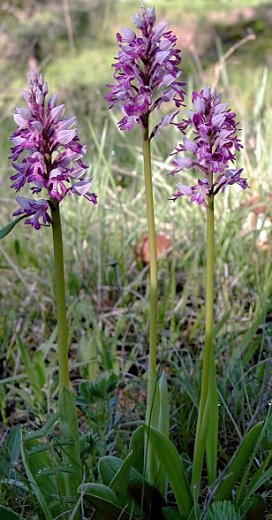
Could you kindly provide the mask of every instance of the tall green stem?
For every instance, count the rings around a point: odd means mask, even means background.
[[[206,313],[205,342],[202,377],[201,392],[197,424],[193,462],[192,483],[195,498],[197,499],[199,494],[205,447],[207,452],[207,464],[209,475],[209,481],[214,480],[216,472],[217,450],[217,433],[218,423],[216,378],[213,348],[213,326],[214,320],[213,311],[214,289],[214,195],[208,196],[207,219],[207,264],[206,287]],[[212,186],[213,179],[211,174],[210,182]]]
[[[57,311],[58,337],[59,375],[60,392],[59,397],[60,428],[62,436],[70,438],[73,442],[69,446],[69,450],[64,449],[62,455],[63,463],[71,467],[71,472],[65,474],[64,479],[67,498],[67,503],[74,507],[77,494],[77,490],[82,481],[82,468],[80,456],[80,442],[75,403],[73,394],[69,388],[68,349],[68,336],[66,310],[63,250],[62,230],[59,206],[51,204],[53,238],[54,254],[55,291]],[[74,515],[75,520],[81,518],[78,511]]]
[[[63,251],[62,231],[59,205],[51,206],[52,223],[53,237],[54,257],[55,285],[55,289],[57,312],[58,338],[59,373],[59,379],[60,387],[69,387],[68,353],[68,337],[66,313],[65,292],[64,270]]]
[[[157,416],[155,393],[156,391],[156,362],[157,340],[157,309],[158,287],[157,261],[156,238],[154,212],[153,187],[152,181],[151,160],[150,146],[148,124],[144,130],[143,135],[144,176],[145,180],[145,189],[148,229],[148,237],[150,253],[150,313],[149,336],[148,380],[147,397],[146,420],[147,425],[156,426]],[[148,445],[147,471],[147,475],[150,482],[154,482],[156,475],[156,460],[152,449]]]

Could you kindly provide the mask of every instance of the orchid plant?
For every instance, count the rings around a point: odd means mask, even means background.
[[[192,485],[197,499],[199,494],[204,452],[206,448],[208,478],[210,485],[215,481],[217,473],[218,404],[215,364],[213,348],[213,335],[214,269],[214,198],[220,191],[224,192],[227,187],[236,184],[245,190],[248,186],[246,178],[242,177],[242,169],[230,169],[229,164],[235,161],[235,151],[239,151],[242,147],[240,140],[237,135],[237,124],[235,120],[236,114],[230,110],[226,104],[222,102],[222,96],[209,88],[205,88],[199,92],[193,92],[192,97],[193,109],[190,113],[188,119],[177,125],[183,134],[186,134],[187,129],[192,130],[193,139],[189,139],[184,135],[182,143],[176,148],[175,157],[173,161],[174,168],[172,175],[189,168],[193,168],[203,176],[192,186],[177,184],[178,191],[173,195],[173,200],[186,196],[190,197],[190,201],[206,207],[207,213],[207,268],[206,291],[206,314],[205,343],[201,392],[195,443],[192,478]],[[181,157],[182,152],[187,154]]]
[[[135,125],[140,125],[142,132],[142,139],[148,236],[150,251],[150,312],[148,382],[146,416],[146,423],[154,427],[157,423],[158,406],[155,398],[156,390],[157,366],[156,360],[157,344],[157,309],[158,285],[156,239],[150,143],[153,137],[165,127],[173,122],[183,104],[185,94],[183,88],[185,84],[179,80],[180,74],[181,51],[176,48],[177,37],[168,28],[169,24],[164,22],[156,25],[156,16],[154,7],[148,9],[142,6],[142,13],[136,13],[133,21],[140,34],[130,29],[123,29],[122,34],[117,33],[117,39],[119,50],[117,61],[113,66],[115,70],[114,75],[115,83],[107,85],[110,90],[106,97],[110,108],[117,105],[124,115],[118,123],[120,130],[131,131]],[[162,104],[173,102],[177,110],[162,117],[160,122],[150,129],[150,115],[154,112],[159,111]],[[151,482],[155,482],[156,474],[156,463],[149,448],[147,463],[147,474]]]
[[[69,387],[68,344],[68,336],[66,310],[62,229],[60,211],[60,204],[66,196],[72,195],[83,196],[94,205],[97,201],[97,197],[90,189],[94,180],[86,177],[88,166],[83,160],[86,153],[86,146],[81,146],[75,127],[76,117],[64,117],[65,105],[57,105],[57,96],[54,95],[47,100],[48,86],[42,75],[32,71],[28,77],[28,91],[22,91],[28,107],[17,108],[14,117],[17,127],[11,137],[12,146],[11,153],[12,163],[16,173],[11,176],[12,187],[17,193],[25,187],[29,188],[32,197],[17,196],[19,207],[12,215],[19,217],[1,231],[1,238],[11,231],[15,224],[24,218],[24,225],[32,226],[36,231],[46,226],[52,226],[53,237],[55,286],[58,331],[59,403],[60,427],[62,434],[71,440],[70,453],[64,452],[64,461],[70,469],[65,475],[65,494],[73,504],[82,476],[82,470],[79,449],[79,434],[73,394]],[[45,198],[35,198],[40,192]],[[43,464],[42,456],[39,463]],[[28,436],[28,441],[33,440]]]

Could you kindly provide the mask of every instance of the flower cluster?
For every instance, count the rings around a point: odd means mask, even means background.
[[[221,103],[221,95],[206,87],[198,93],[193,91],[192,99],[194,110],[190,112],[190,118],[177,125],[183,133],[190,128],[195,136],[192,140],[184,136],[183,143],[176,148],[175,157],[173,161],[174,169],[170,174],[174,174],[184,169],[193,168],[206,174],[204,179],[199,179],[196,185],[190,187],[182,184],[177,184],[178,191],[174,195],[173,200],[183,196],[189,196],[192,202],[205,205],[206,196],[225,190],[228,185],[238,184],[243,190],[248,187],[247,180],[241,176],[243,169],[229,169],[229,163],[233,163],[235,158],[235,151],[239,151],[243,147],[237,135],[237,124],[235,120],[236,114],[227,108],[227,104]],[[180,152],[189,152],[188,156],[180,156]]]
[[[50,204],[56,205],[69,193],[82,195],[95,204],[97,200],[96,195],[89,191],[93,180],[85,177],[88,166],[82,161],[86,151],[86,147],[81,145],[74,126],[75,122],[75,117],[64,118],[64,105],[56,105],[56,94],[47,101],[48,87],[42,76],[33,71],[29,74],[28,81],[29,91],[22,91],[28,106],[27,108],[17,108],[13,117],[17,125],[16,131],[12,134],[11,139],[13,146],[11,150],[13,163],[16,173],[10,178],[14,183],[10,186],[18,192],[26,184],[30,184],[32,193],[36,194],[45,189],[49,199],[31,199],[24,197],[16,197],[20,207],[13,215],[26,214],[29,218],[25,220],[25,224],[30,224],[36,229],[40,229],[41,224],[51,224],[49,212]],[[21,162],[17,160],[23,155]]]
[[[179,65],[181,61],[181,51],[175,48],[177,39],[175,35],[168,28],[168,23],[161,23],[155,26],[156,16],[154,7],[147,9],[142,5],[142,14],[136,13],[132,21],[141,32],[139,37],[132,29],[123,29],[122,34],[117,33],[117,40],[120,48],[116,63],[112,65],[116,70],[113,76],[116,81],[116,84],[108,84],[110,91],[105,97],[111,109],[116,103],[121,109],[124,116],[119,122],[120,130],[132,130],[135,124],[140,124],[146,129],[149,115],[154,109],[159,109],[162,103],[173,101],[177,109],[183,104],[184,96],[183,83],[178,80],[180,73]],[[153,130],[151,137],[165,126],[172,123],[178,111],[163,117],[160,123]]]

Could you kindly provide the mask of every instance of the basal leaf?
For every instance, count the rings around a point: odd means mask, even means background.
[[[125,511],[122,508],[115,493],[108,487],[103,484],[89,483],[85,483],[87,484],[82,484],[79,488],[80,493],[84,495],[95,509],[99,512],[105,515],[106,520],[128,520],[133,518]]]
[[[100,458],[98,464],[98,468],[99,476],[102,481],[104,485],[109,486],[113,479],[116,474],[120,468],[123,462],[120,458],[113,456],[105,456]]]
[[[127,489],[130,478],[130,473],[133,457],[133,451],[128,454],[126,458],[123,462],[119,469],[116,473],[110,484],[110,488],[118,495],[126,495],[127,493]]]
[[[144,462],[144,441],[145,441],[144,437],[145,435],[144,431],[144,426],[140,425],[133,433],[131,437],[129,449],[129,451],[133,451],[133,456],[132,465],[142,476],[143,474]]]
[[[189,485],[187,480],[185,471],[183,465],[176,448],[172,442],[162,433],[151,427],[149,428],[149,436],[150,442],[154,450],[162,469],[163,470],[175,496],[177,504],[180,514],[186,518],[188,518],[193,505],[193,501]],[[144,425],[147,434],[148,427]]]
[[[59,403],[60,425],[61,435],[70,439],[74,442],[67,448],[62,448],[62,456],[64,464],[69,465],[73,470],[73,474],[65,474],[66,488],[67,495],[76,496],[78,487],[82,481],[82,468],[80,456],[80,443],[78,425],[74,397],[71,391],[67,388],[63,387],[60,394]]]
[[[50,466],[50,460],[47,452],[41,453],[37,453],[36,457],[32,457],[28,460],[27,451],[22,442],[22,458],[26,474],[29,482],[44,515],[47,520],[52,520],[53,518],[46,500],[46,495],[55,494],[56,490],[50,477],[45,478],[42,486],[40,486],[35,477],[39,470],[45,467]],[[38,441],[35,440],[28,443],[28,448],[31,449]]]

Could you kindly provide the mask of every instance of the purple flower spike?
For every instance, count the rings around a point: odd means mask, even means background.
[[[132,29],[123,29],[122,34],[117,33],[117,40],[119,47],[119,53],[113,66],[115,70],[113,77],[117,83],[107,85],[111,91],[105,96],[110,108],[117,104],[125,116],[118,123],[121,130],[132,130],[135,124],[140,124],[143,128],[147,128],[149,114],[156,109],[160,109],[161,103],[173,101],[178,109],[183,103],[185,94],[183,89],[184,83],[178,81],[180,74],[181,51],[175,48],[177,38],[168,28],[168,23],[162,23],[155,26],[156,18],[154,7],[147,9],[142,5],[142,14],[136,13],[133,19],[134,24],[141,32],[139,36]],[[156,126],[150,134],[150,139],[165,126],[171,124],[178,111],[164,117],[161,123]]]
[[[173,200],[183,196],[189,196],[191,201],[206,205],[206,196],[215,195],[221,190],[223,193],[228,185],[238,184],[243,190],[248,187],[247,180],[241,176],[243,169],[229,169],[229,163],[233,163],[235,159],[235,152],[242,148],[240,140],[237,136],[237,123],[235,119],[236,114],[231,111],[226,104],[221,102],[221,95],[207,88],[205,88],[198,93],[193,91],[192,98],[194,110],[189,113],[190,118],[176,125],[184,135],[187,129],[191,128],[195,136],[192,140],[184,136],[183,141],[176,149],[173,162],[174,168],[171,174],[193,167],[206,175],[204,180],[199,179],[198,184],[191,187],[177,184],[178,191],[173,195]],[[179,152],[186,152],[186,156],[181,156]]]
[[[28,91],[22,91],[28,106],[27,108],[18,108],[13,116],[17,126],[16,131],[12,134],[11,139],[13,146],[11,150],[11,156],[16,173],[11,176],[12,183],[11,187],[18,191],[28,183],[33,195],[45,191],[48,200],[42,199],[35,200],[24,197],[17,197],[20,208],[13,215],[25,214],[32,217],[25,220],[25,224],[30,224],[36,229],[40,229],[41,224],[46,225],[52,224],[48,213],[50,206],[59,204],[67,194],[72,193],[86,198],[96,205],[97,200],[96,195],[89,191],[92,184],[92,178],[85,178],[88,167],[82,160],[86,152],[86,147],[81,145],[74,126],[76,117],[64,118],[65,105],[56,105],[56,94],[47,101],[48,87],[41,74],[32,71],[28,77]],[[17,161],[22,157],[21,162]]]

